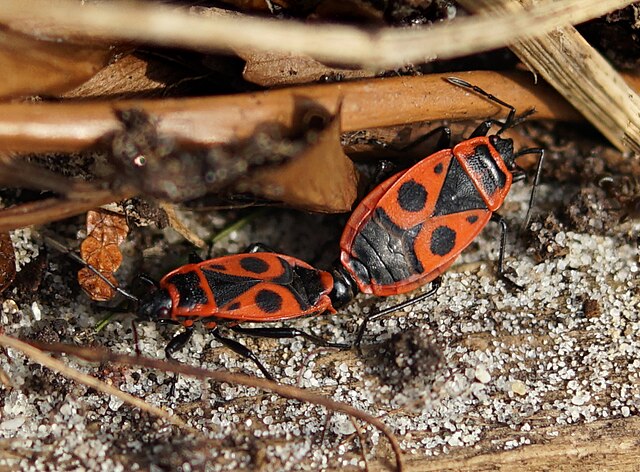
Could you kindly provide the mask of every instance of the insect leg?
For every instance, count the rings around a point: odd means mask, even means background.
[[[285,338],[302,337],[321,347],[328,347],[342,349],[346,349],[351,347],[350,345],[341,343],[332,343],[321,337],[308,333],[302,331],[296,328],[284,327],[251,328],[245,328],[236,326],[231,328],[234,331],[243,334],[260,337],[274,338],[278,339]]]
[[[222,344],[237,354],[253,361],[259,369],[268,380],[274,381],[274,379],[257,357],[250,349],[238,342],[232,339],[222,336],[217,328],[211,331],[215,338]]]
[[[174,362],[178,362],[173,356],[174,353],[182,349],[190,339],[193,333],[193,326],[187,327],[184,331],[174,336],[169,342],[165,348],[165,356],[167,360]],[[177,382],[178,376],[176,372],[171,380],[171,384],[169,392],[169,396],[170,398],[174,397],[175,391],[175,386]]]
[[[492,213],[491,220],[499,224],[501,228],[500,246],[499,250],[498,267],[498,277],[502,279],[508,285],[518,290],[523,290],[523,287],[517,284],[512,280],[506,276],[504,269],[504,260],[505,252],[507,241],[507,236],[508,226],[505,219],[497,213]]]
[[[365,318],[358,329],[355,341],[354,346],[359,347],[366,330],[367,323],[374,321],[396,311],[412,305],[433,296],[437,291],[441,285],[442,277],[438,277],[431,282],[431,288],[426,292],[404,302],[370,314]]]
[[[190,339],[193,333],[193,326],[185,328],[183,332],[179,333],[172,338],[169,342],[165,348],[165,355],[167,359],[172,361],[177,362],[172,355],[182,349]]]
[[[190,252],[188,256],[188,261],[190,264],[194,264],[198,263],[203,262],[203,259],[195,252]]]

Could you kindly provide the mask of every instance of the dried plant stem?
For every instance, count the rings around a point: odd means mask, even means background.
[[[396,471],[403,471],[402,451],[396,437],[391,431],[381,420],[347,404],[335,401],[323,396],[313,393],[308,390],[280,384],[264,379],[241,374],[235,374],[223,371],[213,371],[197,367],[138,356],[130,356],[118,354],[102,348],[87,348],[56,343],[51,344],[35,342],[31,345],[11,337],[0,335],[0,345],[13,347],[26,353],[39,363],[42,356],[46,357],[45,361],[52,360],[59,362],[43,354],[42,351],[56,352],[74,356],[92,362],[110,362],[132,366],[140,366],[169,372],[173,372],[201,379],[209,379],[220,382],[257,388],[273,392],[283,397],[323,406],[331,412],[340,412],[368,423],[379,430],[389,441],[394,452]],[[38,354],[37,360],[30,353]]]
[[[117,192],[106,190],[93,192],[85,198],[69,199],[55,197],[23,204],[0,210],[0,231],[7,231],[32,225],[43,224],[71,217],[110,203],[132,197],[134,193],[130,191]]]
[[[46,354],[41,350],[18,339],[4,335],[0,335],[0,345],[20,351],[30,359],[37,363],[57,372],[66,377],[74,380],[96,390],[115,397],[132,406],[138,408],[152,415],[157,416],[175,425],[192,433],[201,435],[202,433],[190,427],[178,417],[118,389],[89,375],[83,373]]]
[[[301,100],[310,100],[332,113],[336,112],[337,104],[341,103],[341,131],[349,131],[435,120],[483,119],[491,116],[504,117],[505,109],[483,98],[454,86],[444,80],[449,74],[433,74],[423,76],[376,79],[342,83],[293,87],[270,91],[213,97],[160,100],[143,100],[118,102],[96,101],[89,103],[44,103],[34,104],[18,103],[0,104],[0,150],[7,149],[19,152],[64,151],[69,152],[81,150],[96,143],[105,135],[120,129],[121,125],[114,113],[114,109],[140,108],[158,118],[160,130],[188,141],[206,145],[249,137],[260,123],[277,123],[287,128],[295,126],[296,112]],[[581,116],[546,84],[533,85],[532,75],[525,72],[501,72],[479,71],[456,75],[490,91],[520,110],[535,107],[537,119],[578,120]]]
[[[517,55],[556,89],[619,149],[640,152],[640,97],[625,82],[621,75],[571,26],[565,26],[533,38],[520,40],[509,46]],[[461,0],[461,4],[470,10],[487,13],[492,19],[495,14],[506,14],[524,11],[523,7],[533,8],[539,3],[531,0]]]
[[[191,230],[179,215],[175,204],[167,202],[160,202],[159,207],[166,213],[170,226],[187,240],[197,247],[203,249],[207,247],[207,243]]]
[[[88,37],[99,35],[112,39],[212,50],[243,50],[276,51],[310,55],[317,59],[378,68],[395,67],[414,62],[422,62],[436,58],[448,58],[475,53],[502,46],[524,37],[543,34],[559,27],[586,21],[631,4],[633,0],[562,0],[541,2],[527,11],[520,11],[492,17],[460,19],[453,24],[438,25],[432,28],[406,29],[383,28],[371,31],[340,25],[305,25],[301,23],[249,17],[223,16],[205,18],[183,10],[154,4],[113,2],[81,5],[76,1],[60,0],[53,2],[42,0],[3,0],[0,12],[0,21],[14,23],[27,20],[31,24],[40,21],[39,29],[43,33],[73,34]]]

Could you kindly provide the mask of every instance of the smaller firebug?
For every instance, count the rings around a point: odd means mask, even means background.
[[[246,322],[262,323],[286,320],[303,316],[336,312],[332,305],[330,294],[334,288],[331,273],[319,270],[296,258],[271,252],[261,245],[252,245],[245,253],[229,255],[207,260],[196,260],[193,255],[191,262],[168,273],[156,284],[145,277],[151,289],[140,298],[115,285],[94,267],[53,239],[45,236],[45,240],[53,247],[65,253],[91,270],[113,289],[134,303],[137,316],[141,319],[155,322],[182,325],[184,330],[172,338],[165,348],[165,356],[169,359],[188,342],[192,335],[197,322],[202,323],[218,341],[238,354],[253,361],[267,379],[273,379],[258,357],[243,344],[221,334],[219,328],[223,326],[242,334],[274,338],[287,338],[299,336],[324,347],[348,348],[350,345],[329,342],[318,336],[290,327],[265,327],[245,328],[239,325]]]

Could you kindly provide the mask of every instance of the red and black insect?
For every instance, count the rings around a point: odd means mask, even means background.
[[[527,154],[538,154],[539,158],[529,203],[529,212],[533,203],[544,156],[543,148],[530,148],[515,152],[512,140],[499,137],[502,132],[522,121],[531,111],[516,119],[515,108],[481,89],[457,78],[448,78],[449,82],[480,94],[510,110],[505,121],[485,120],[467,139],[450,148],[450,130],[443,126],[424,136],[410,146],[424,141],[435,134],[440,133],[438,144],[443,149],[423,159],[412,167],[389,178],[373,190],[357,207],[348,221],[340,242],[342,270],[338,271],[354,295],[358,291],[384,296],[406,293],[430,282],[435,283],[430,291],[413,300],[369,316],[361,326],[356,343],[360,342],[367,322],[432,295],[439,285],[439,276],[451,266],[459,255],[474,239],[490,219],[501,225],[501,240],[497,272],[504,278],[504,257],[507,234],[507,225],[504,219],[496,213],[504,201],[513,182],[525,179],[525,173],[515,162],[518,157]],[[486,136],[494,124],[501,126],[494,135]]]
[[[524,154],[538,154],[539,158],[529,204],[530,212],[539,180],[544,153],[542,149],[532,148],[514,152],[512,140],[499,137],[502,132],[518,123],[529,113],[517,119],[515,108],[481,89],[459,79],[449,78],[450,83],[470,89],[510,109],[506,121],[486,120],[464,141],[450,149],[450,130],[445,127],[438,128],[413,144],[424,141],[436,133],[440,133],[439,145],[442,149],[383,182],[366,197],[353,212],[342,235],[340,263],[330,273],[319,270],[298,259],[268,251],[256,244],[248,252],[204,261],[194,261],[169,273],[142,300],[121,289],[115,289],[137,304],[137,313],[141,318],[163,323],[182,324],[186,330],[173,338],[164,350],[168,359],[190,339],[195,322],[203,322],[219,341],[237,353],[254,361],[267,378],[272,378],[256,356],[245,346],[220,334],[219,327],[223,325],[239,333],[278,338],[301,336],[319,345],[343,348],[347,347],[292,328],[241,328],[242,322],[270,322],[327,312],[332,313],[352,300],[358,292],[387,296],[405,293],[431,282],[433,287],[429,291],[406,302],[369,315],[359,329],[355,343],[360,344],[367,323],[432,295],[440,285],[440,276],[491,219],[498,222],[502,229],[498,268],[499,275],[504,278],[504,255],[508,225],[497,213],[510,189],[512,182],[524,179],[525,173],[514,161]],[[494,124],[501,125],[495,135],[486,136]],[[76,255],[69,253],[100,276],[98,272]]]
[[[219,328],[223,326],[239,333],[263,337],[286,338],[299,336],[325,347],[348,348],[349,345],[329,342],[318,336],[290,327],[267,327],[245,328],[238,325],[247,322],[271,322],[324,313],[335,313],[330,295],[333,289],[333,279],[330,273],[319,270],[296,258],[271,252],[259,244],[251,245],[247,252],[202,261],[193,256],[191,262],[174,270],[163,277],[158,284],[145,277],[151,288],[143,297],[139,298],[125,290],[116,287],[95,268],[53,239],[45,237],[49,244],[67,254],[93,271],[112,288],[134,302],[137,315],[142,320],[182,325],[185,330],[172,338],[165,348],[165,356],[169,359],[187,343],[193,333],[196,322],[201,322],[214,336],[217,340],[238,354],[252,360],[267,378],[273,378],[254,353],[242,344],[221,334]]]

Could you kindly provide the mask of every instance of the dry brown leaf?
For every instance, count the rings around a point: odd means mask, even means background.
[[[16,274],[15,257],[15,253],[10,236],[9,232],[0,233],[0,294],[9,287],[15,278]]]
[[[308,56],[297,55],[275,52],[254,52],[240,51],[238,55],[246,61],[243,73],[245,80],[267,87],[280,86],[316,82],[324,79],[337,80],[362,78],[375,76],[375,72],[362,69],[351,69],[328,66]]]
[[[28,95],[53,95],[70,89],[86,81],[109,62],[113,53],[108,47],[94,46],[41,40],[4,28],[0,24],[0,68],[2,80],[0,80],[0,98],[9,98]]]
[[[125,99],[130,98],[140,99],[166,96],[167,92],[182,84],[186,83],[188,79],[198,80],[200,71],[195,72],[188,67],[183,67],[180,63],[164,60],[161,55],[156,55],[137,52],[135,53],[125,54],[98,72],[89,80],[78,87],[65,93],[63,98],[86,99],[104,98],[113,99]]]
[[[345,212],[350,210],[357,195],[357,174],[353,162],[344,154],[340,139],[340,114],[338,113],[320,131],[312,130],[307,132],[307,147],[291,160],[277,167],[258,170],[249,178],[235,186],[238,191],[250,191],[257,195],[278,201],[283,201],[294,206],[321,212]]]
[[[117,286],[117,282],[113,274],[121,265],[123,257],[118,247],[125,239],[129,229],[124,216],[103,210],[97,210],[87,212],[87,236],[80,246],[80,251],[82,259],[90,264],[109,280],[113,285]],[[115,296],[114,290],[91,269],[83,268],[78,273],[78,280],[82,288],[94,301],[107,301]]]
[[[157,96],[167,87],[165,83],[155,79],[156,75],[149,70],[150,63],[134,54],[126,54],[99,71],[90,79],[79,86],[63,94],[63,98],[105,98],[120,99],[129,97],[142,98]]]
[[[114,243],[118,245],[125,241],[128,231],[128,227],[124,216],[103,210],[87,212],[87,231],[97,238],[98,234],[103,240]]]
[[[93,300],[98,301],[107,301],[111,299],[115,296],[115,291],[92,271],[87,268],[83,268],[78,271],[78,282],[87,295]],[[114,286],[118,285],[117,281],[112,273],[102,273]]]

